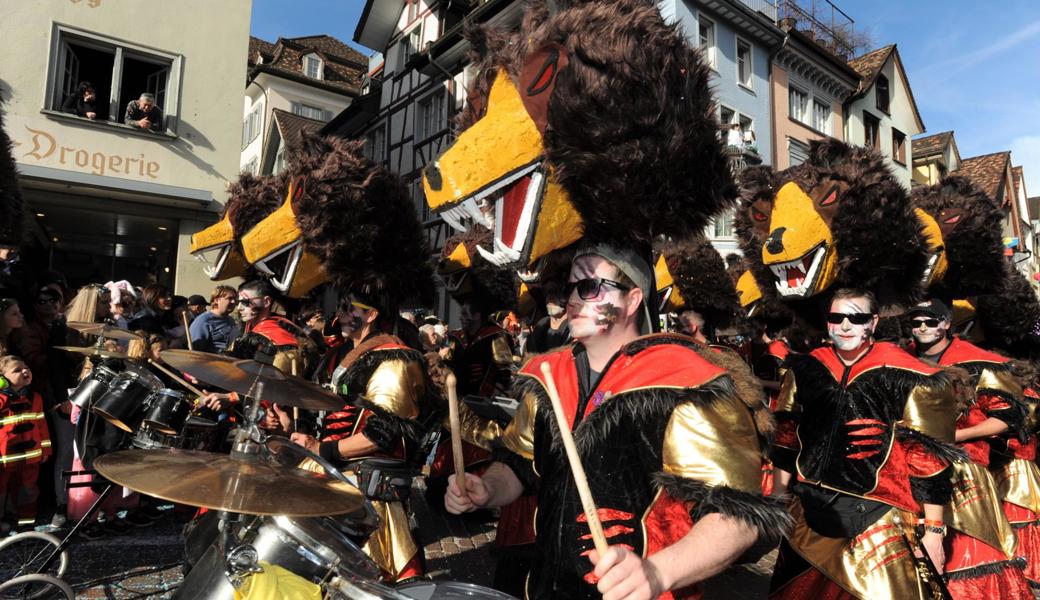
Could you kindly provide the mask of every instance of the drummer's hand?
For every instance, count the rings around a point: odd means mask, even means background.
[[[461,514],[474,511],[485,506],[490,501],[490,492],[485,481],[481,477],[467,472],[465,478],[466,492],[462,493],[457,485],[455,475],[450,475],[448,479],[448,486],[445,495],[445,507],[451,514]]]
[[[309,451],[315,454],[320,453],[320,442],[312,436],[297,432],[291,434],[290,439],[292,442],[302,446]]]
[[[291,418],[287,412],[281,409],[281,407],[276,404],[272,403],[270,408],[265,417],[273,422],[270,429],[277,429],[286,432],[290,431]]]
[[[227,393],[221,393],[211,392],[206,394],[199,399],[199,406],[219,411],[224,409],[230,404],[231,396]]]
[[[622,546],[611,546],[602,558],[593,550],[589,557],[595,567],[594,574],[598,578],[597,587],[604,600],[652,600],[658,598],[664,590],[656,566],[650,561],[642,558]]]

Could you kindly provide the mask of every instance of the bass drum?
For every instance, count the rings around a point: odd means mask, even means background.
[[[418,581],[397,586],[396,591],[414,600],[518,600],[512,596],[490,588],[468,583],[444,581]]]

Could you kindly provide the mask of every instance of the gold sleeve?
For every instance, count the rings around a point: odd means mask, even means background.
[[[991,390],[1004,393],[1015,399],[1021,399],[1023,395],[1023,389],[1017,379],[1010,373],[1002,371],[996,371],[988,369],[984,369],[980,375],[976,388],[976,392]]]
[[[383,361],[375,370],[368,382],[365,395],[365,399],[389,412],[406,419],[413,419],[419,416],[419,402],[426,389],[421,366],[415,361],[392,359]]]
[[[476,445],[488,451],[492,450],[492,442],[503,435],[503,427],[495,420],[482,418],[471,410],[464,401],[459,400],[459,417],[462,440]],[[446,414],[443,424],[446,429],[450,427],[450,418]]]
[[[505,335],[497,335],[492,341],[492,358],[495,364],[502,366],[503,365],[508,366],[513,364],[513,355],[508,341]]]
[[[935,385],[931,386],[919,385],[913,388],[908,397],[901,423],[905,426],[942,442],[951,443],[955,441],[956,420],[958,416],[957,401],[954,392],[946,385]]]
[[[535,422],[538,404],[536,399],[531,393],[527,393],[522,396],[515,416],[503,432],[501,437],[504,446],[515,453],[528,460],[534,460],[534,436]]]
[[[797,387],[793,371],[789,369],[783,369],[781,388],[778,393],[776,412],[786,412],[795,413],[801,411],[801,407],[796,402]]]
[[[293,373],[292,363],[296,360],[297,366],[297,372],[301,374],[305,372],[306,368],[302,360],[299,356],[299,351],[297,347],[289,350],[281,350],[276,353],[273,360],[273,365],[286,374],[289,375]]]
[[[747,408],[738,398],[727,396],[718,399],[706,406],[686,402],[675,409],[665,429],[662,458],[664,472],[712,485],[723,485],[742,491],[760,493],[762,454],[752,416]]]

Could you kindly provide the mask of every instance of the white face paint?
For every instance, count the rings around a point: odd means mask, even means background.
[[[915,340],[919,345],[927,347],[932,345],[946,337],[950,324],[948,320],[939,318],[936,327],[930,327],[924,322],[935,318],[924,315],[920,315],[911,318],[912,331],[911,332]]]
[[[565,310],[565,308],[551,301],[546,304],[547,313],[550,317],[557,318],[563,315]]]
[[[838,324],[828,322],[827,327],[829,337],[837,350],[847,352],[856,350],[870,343],[873,331],[877,324],[879,318],[875,315],[868,323],[861,325],[854,324],[847,318]],[[831,303],[830,312],[843,314],[870,313],[871,309],[868,300],[864,298],[842,298]]]
[[[622,319],[626,302],[623,291],[609,284],[602,284],[595,298],[581,299],[576,288],[567,300],[567,311],[571,337],[579,341],[607,332]],[[616,267],[602,257],[595,255],[587,255],[574,260],[568,281],[573,282],[591,278],[603,278],[617,281],[618,275]]]

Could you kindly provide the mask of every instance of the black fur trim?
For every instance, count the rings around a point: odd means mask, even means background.
[[[377,367],[384,361],[390,360],[413,361],[425,366],[425,360],[421,352],[411,349],[392,348],[394,349],[375,349],[367,352],[355,360],[344,375],[343,381],[347,384],[349,392],[354,395],[355,390],[361,390],[367,383]]]
[[[739,520],[757,530],[760,537],[776,539],[788,532],[794,524],[787,508],[787,499],[780,497],[767,497],[760,494],[746,492],[722,485],[709,485],[703,482],[666,473],[656,473],[654,477],[655,483],[661,487],[674,499],[692,502],[691,516],[695,521],[708,514],[719,513]]]
[[[793,449],[773,444],[768,451],[768,455],[774,466],[782,470],[792,473],[796,472],[796,464],[798,452]]]
[[[383,452],[389,454],[396,450],[399,441],[404,440],[406,450],[412,451],[419,446],[425,433],[423,427],[415,420],[403,418],[364,399],[357,399],[354,404],[359,408],[363,408],[371,412],[365,421],[362,433]],[[408,462],[417,457],[407,457]]]
[[[725,264],[720,254],[708,240],[701,235],[691,239],[664,243],[660,249],[679,293],[685,302],[685,310],[692,310],[703,316],[707,325],[714,329],[729,327],[743,315],[735,285],[727,272]]]
[[[505,448],[497,447],[492,452],[492,460],[503,464],[511,470],[522,484],[525,494],[531,494],[535,492],[537,485],[538,477],[534,469],[533,462],[524,458],[517,454]]]
[[[997,293],[977,297],[975,302],[977,324],[981,327],[988,347],[1002,350],[1017,358],[1034,360],[1040,357],[1040,338],[1035,331],[1040,318],[1040,301],[1028,280],[1010,264],[1005,264],[1002,285]]]
[[[947,581],[980,578],[987,575],[1000,574],[1009,569],[1025,570],[1028,561],[1023,557],[1015,557],[1014,559],[985,564],[974,567],[963,569],[945,573],[943,577]]]
[[[0,108],[0,243],[17,247],[22,245],[24,228],[25,208],[12,151],[12,143],[5,130],[3,121],[5,116]],[[4,99],[0,98],[0,104]]]
[[[895,432],[896,438],[904,442],[915,442],[921,444],[927,450],[934,455],[943,460],[950,463],[959,462],[967,462],[970,460],[966,452],[962,449],[951,443],[942,442],[931,437],[909,428],[901,426],[897,426]]]
[[[944,504],[950,500],[953,491],[952,480],[952,467],[948,467],[936,475],[929,477],[920,477],[910,476],[909,481],[912,495],[914,499],[921,503],[934,504]]]

